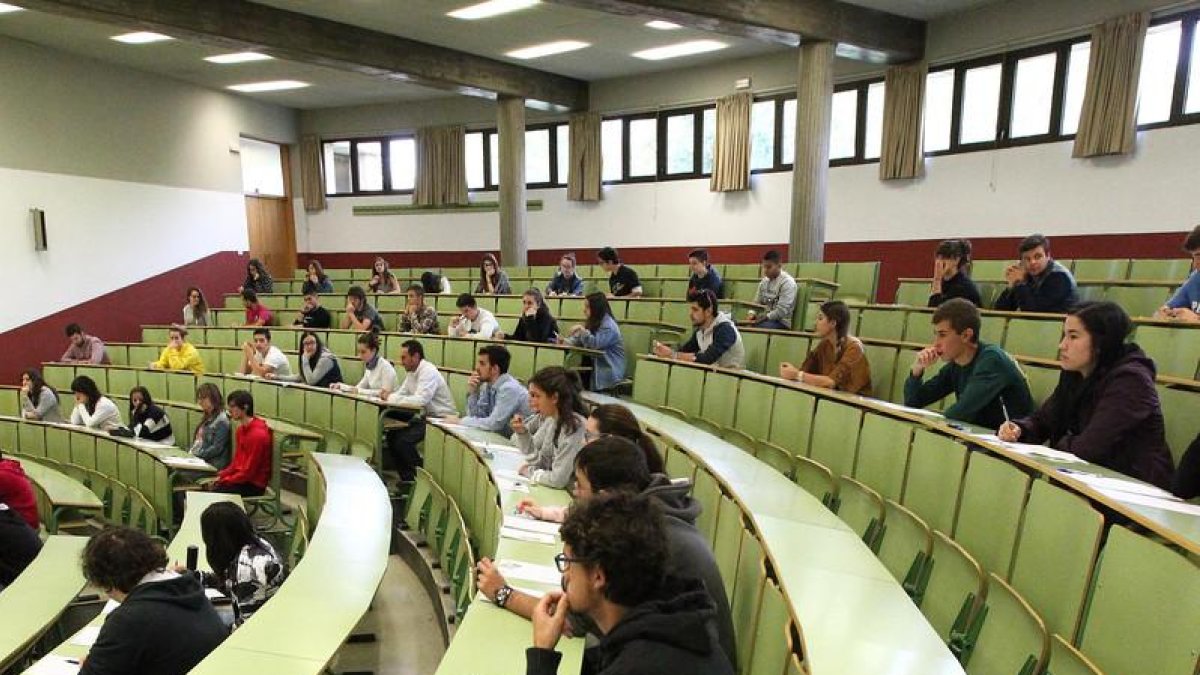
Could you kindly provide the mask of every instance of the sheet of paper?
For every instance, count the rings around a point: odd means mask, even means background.
[[[214,588],[205,588],[204,592],[207,598],[211,600],[223,600],[228,599],[226,595],[220,591]]]
[[[39,661],[31,668],[25,671],[26,675],[74,675],[78,673],[81,667],[78,659],[63,657],[52,655],[47,655]]]
[[[942,414],[936,411],[917,408],[913,408],[892,402],[888,401],[874,399],[870,399],[871,405],[877,405],[881,407],[906,413],[934,417],[942,417]]]
[[[502,527],[500,531],[500,536],[506,538],[522,541],[544,544],[552,544],[556,541],[553,535],[539,533],[508,527]]]
[[[519,579],[552,586],[558,586],[561,581],[561,576],[556,567],[532,564],[518,561],[502,560],[497,562],[498,569],[505,578],[512,579]]]
[[[522,515],[506,515],[503,520],[502,526],[505,527],[530,532],[552,535],[557,535],[561,525],[560,523],[541,521]]]
[[[102,615],[106,616],[118,607],[121,604],[110,598],[106,603],[102,609],[101,614]]]
[[[455,430],[464,430],[470,428],[466,426],[458,423],[452,423],[440,418],[428,418],[428,421],[440,427]]]
[[[528,483],[529,479],[520,475],[514,471],[510,471],[498,469],[493,471],[493,475],[498,481],[503,480],[511,482],[519,482]]]
[[[1174,500],[1170,500],[1114,490],[1101,490],[1108,496],[1123,503],[1149,507],[1195,516],[1200,516],[1200,505]]]
[[[197,457],[163,457],[162,460],[167,465],[172,466],[193,467],[204,468],[209,466],[205,460]]]
[[[91,647],[97,640],[102,626],[85,626],[70,639],[69,644],[87,647]]]
[[[1038,459],[1042,459],[1064,463],[1087,463],[1072,453],[1054,449],[1047,446],[1022,443],[1001,441],[995,434],[972,434],[977,438],[986,442],[999,445],[1009,450],[1020,454]]]
[[[530,494],[531,491],[528,483],[498,478],[497,481],[497,486],[501,491],[510,492],[516,492],[526,494]]]
[[[1166,491],[1154,486],[1129,480],[1103,476],[1081,471],[1066,469],[1058,469],[1062,473],[1102,491],[1139,495],[1170,501],[1179,502],[1178,498]]]

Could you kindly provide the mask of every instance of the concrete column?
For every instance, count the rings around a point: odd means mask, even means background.
[[[833,90],[833,68],[835,44],[828,42],[806,42],[799,47],[799,58],[792,203],[789,239],[789,259],[799,262],[818,262],[822,260],[825,240],[830,143],[831,109]]]
[[[501,95],[497,102],[498,129],[499,205],[501,263],[506,266],[527,266],[526,188],[525,169],[525,102],[524,98]]]

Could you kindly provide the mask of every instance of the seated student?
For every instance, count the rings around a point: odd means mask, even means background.
[[[36,531],[40,525],[36,496],[30,481],[26,475],[21,464],[15,460],[4,458],[0,451],[0,503],[4,503],[21,517],[32,528]]]
[[[691,301],[690,318],[695,330],[692,336],[675,350],[657,340],[653,344],[654,353],[659,357],[704,364],[714,364],[721,367],[739,369],[745,366],[745,350],[740,334],[731,318],[726,314],[719,312],[718,298],[710,291],[706,289],[699,292]]]
[[[211,571],[198,574],[204,587],[217,589],[231,599],[234,616],[234,629],[240,626],[267,602],[278,590],[288,575],[286,563],[267,540],[259,536],[249,516],[242,507],[230,502],[216,502],[207,507],[201,516],[201,534],[205,547],[205,556]],[[175,572],[182,574],[187,572],[186,568],[177,565]]]
[[[849,335],[850,313],[844,302],[835,300],[822,303],[817,315],[815,331],[820,341],[809,353],[799,368],[788,362],[780,363],[780,377],[787,380],[797,381],[815,386],[839,390],[864,396],[872,396],[870,366],[861,341],[856,337]]]
[[[105,349],[104,344],[99,338],[86,334],[80,325],[76,323],[67,324],[65,332],[70,342],[68,348],[59,360],[65,363],[74,363],[98,365],[110,365],[111,361]]]
[[[1135,344],[1126,342],[1134,327],[1124,309],[1112,302],[1084,302],[1072,309],[1066,317],[1059,352],[1062,373],[1053,394],[1029,416],[1019,415],[999,426],[998,436],[1003,440],[1039,444],[1047,441],[1054,448],[1072,453],[1089,462],[1103,466],[1166,489],[1170,489],[1174,467],[1165,436],[1165,424],[1155,384],[1156,369],[1152,360]]]
[[[299,358],[301,374],[288,376],[265,375],[269,379],[275,379],[288,382],[297,382],[316,387],[327,388],[336,383],[342,382],[342,375],[339,363],[336,356],[326,347],[322,343],[319,337],[314,333],[306,331],[301,336],[301,353]]]
[[[967,239],[951,239],[942,241],[936,249],[933,274],[927,307],[937,308],[945,301],[954,298],[964,298],[978,307],[982,307],[981,295],[977,285],[970,277],[972,244]]]
[[[351,286],[348,290],[346,296],[347,303],[341,324],[341,329],[351,329],[360,332],[364,331],[381,332],[386,330],[381,317],[375,308],[368,303],[364,290],[359,286]]]
[[[584,288],[583,281],[576,272],[576,258],[574,253],[567,253],[561,256],[558,270],[546,288],[546,295],[551,297],[556,296],[583,296]]]
[[[414,283],[407,288],[407,304],[403,314],[399,320],[399,332],[436,335],[440,332],[438,315],[435,308],[425,303],[425,289],[420,283]]]
[[[561,591],[549,591],[532,610],[533,646],[526,650],[526,675],[550,675],[557,672],[561,654],[553,650],[563,632],[569,611],[587,616],[601,635],[587,671],[607,675],[683,673],[690,675],[734,675],[732,664],[713,636],[716,611],[709,591],[700,580],[669,576],[669,537],[660,508],[650,498],[618,492],[593,497],[572,508],[560,531],[564,552],[554,558],[563,575]]]
[[[557,322],[546,304],[541,292],[535,288],[530,288],[522,294],[522,313],[518,320],[515,331],[509,336],[497,332],[496,337],[520,341],[543,343],[557,343],[558,335],[558,327]]]
[[[693,249],[688,256],[688,264],[692,273],[689,279],[687,294],[687,299],[694,299],[700,291],[709,290],[716,298],[720,298],[721,294],[722,279],[718,271],[709,264],[709,252],[705,249]]]
[[[80,675],[183,675],[189,672],[228,636],[229,630],[209,601],[198,579],[190,574],[182,575],[168,569],[168,559],[162,544],[140,531],[132,528],[111,526],[91,537],[84,550],[82,564],[85,578],[119,604],[105,619],[98,635],[79,671]]]
[[[58,397],[53,388],[46,384],[39,370],[35,369],[28,369],[22,373],[21,386],[21,397],[22,415],[24,419],[54,423],[60,423],[64,421],[62,416]]]
[[[575,457],[585,442],[586,420],[580,395],[582,387],[577,374],[562,367],[552,366],[538,371],[529,381],[529,402],[532,415],[527,419],[519,415],[512,416],[511,425],[517,445],[526,459],[517,472],[521,475],[530,478],[531,482],[556,488],[565,488],[572,480]]]
[[[314,291],[308,291],[303,294],[302,307],[293,322],[292,326],[298,326],[308,329],[327,329],[333,326],[333,318],[329,311],[320,304],[320,295]]]
[[[1181,499],[1190,500],[1200,496],[1200,434],[1198,434],[1181,457],[1171,488],[1171,492]]]
[[[217,473],[215,482],[206,484],[205,489],[215,492],[236,494],[246,497],[263,496],[271,478],[273,454],[272,432],[263,419],[255,415],[253,398],[248,391],[236,390],[227,396],[227,409],[230,419],[237,425],[234,431],[234,449],[231,463]]]
[[[1192,259],[1192,271],[1187,280],[1183,283],[1166,303],[1157,312],[1155,316],[1160,319],[1196,323],[1200,322],[1200,225],[1197,225],[1186,238],[1184,244],[1184,249]]]
[[[123,423],[118,409],[114,402],[101,394],[94,380],[87,376],[78,376],[71,382],[71,387],[76,403],[70,418],[70,424],[108,432],[122,427]]]
[[[952,393],[956,395],[956,402],[944,411],[945,417],[988,428],[996,428],[1009,417],[1022,417],[1032,412],[1034,405],[1026,379],[1015,361],[998,346],[982,342],[979,335],[981,322],[979,309],[967,300],[959,298],[945,301],[932,315],[935,339],[933,344],[918,353],[904,385],[904,405],[916,408],[928,406]],[[946,364],[929,381],[921,382],[925,370],[939,359]]]
[[[406,373],[405,378],[398,390],[381,392],[381,398],[394,405],[420,408],[424,418],[457,416],[457,410],[447,382],[434,364],[424,358],[423,346],[417,340],[408,340],[401,344],[400,361]],[[387,446],[402,481],[412,481],[416,479],[415,469],[423,463],[417,447],[424,439],[426,430],[424,420],[420,417],[409,419],[407,427],[387,431]]]
[[[508,371],[512,357],[505,346],[492,344],[483,346],[479,351],[475,370],[468,381],[467,417],[446,416],[446,421],[501,434],[508,438],[512,435],[511,421],[514,415],[529,416],[530,410],[527,390]]]
[[[465,293],[458,296],[456,306],[460,311],[460,315],[452,320],[449,326],[449,335],[456,337],[463,337],[472,336],[489,339],[493,337],[499,330],[499,325],[493,313],[488,310],[478,307],[476,299],[472,295]]]
[[[450,294],[453,292],[451,283],[448,278],[444,276],[431,271],[425,271],[420,278],[420,282],[422,286],[427,294]]]
[[[290,365],[286,356],[278,348],[271,344],[271,333],[269,329],[260,327],[254,330],[252,343],[248,342],[243,344],[243,362],[242,373],[266,378],[271,376],[278,377],[287,377],[291,375]]]
[[[182,326],[171,326],[168,333],[169,337],[168,344],[162,351],[158,360],[150,363],[149,368],[173,371],[189,371],[198,375],[203,374],[205,369],[203,362],[197,349],[191,344],[186,341],[188,331]]]
[[[1004,274],[1008,287],[997,299],[994,309],[1008,311],[1066,313],[1078,300],[1076,281],[1068,270],[1050,257],[1050,243],[1048,238],[1037,233],[1024,239],[1019,246],[1021,263],[1008,266]]]
[[[598,252],[597,257],[599,264],[609,275],[609,296],[614,297],[641,297],[644,292],[638,275],[633,269],[622,263],[616,249],[606,246]]]
[[[218,470],[226,468],[231,460],[231,425],[223,403],[221,393],[214,383],[203,383],[196,390],[196,401],[202,412],[202,417],[196,428],[193,440],[189,450],[190,454],[204,460]]]
[[[381,257],[377,257],[374,262],[370,281],[368,285],[372,293],[381,294],[388,294],[398,292],[400,287],[399,282],[391,271],[387,262]]]
[[[266,293],[268,294],[273,292],[273,279],[261,261],[257,259],[252,259],[248,262],[247,269],[247,275],[242,285],[238,289],[239,294],[246,290],[251,290],[257,293]]]
[[[323,267],[319,261],[313,260],[308,263],[306,270],[306,275],[301,289],[302,293],[306,295],[311,294],[332,293],[334,290],[332,282],[328,275],[324,272]]]
[[[750,311],[747,320],[753,327],[769,329],[790,329],[796,301],[797,287],[795,279],[783,269],[780,254],[773,249],[764,254],[762,261],[763,277],[758,286],[755,302],[765,306],[766,312],[760,316],[755,310]]]
[[[593,407],[587,420],[586,431],[588,438],[594,439],[604,435],[620,436],[634,442],[642,451],[649,471],[653,474],[665,473],[664,460],[655,442],[642,428],[634,414],[625,405],[615,404],[602,404]]]
[[[354,387],[341,383],[331,384],[331,388],[345,392],[373,398],[379,397],[384,392],[390,393],[397,390],[398,386],[397,374],[393,365],[380,352],[380,340],[378,334],[369,332],[360,335],[357,339],[357,353],[365,368],[361,379]]]
[[[205,326],[216,325],[210,314],[208,304],[201,290],[197,287],[189,287],[187,291],[187,302],[183,308],[183,326]]]
[[[609,391],[624,379],[626,367],[625,353],[622,336],[613,315],[605,294],[596,291],[586,296],[584,306],[585,324],[573,326],[563,343],[603,351],[602,357],[592,359],[594,368],[591,380],[591,390],[596,391]]]
[[[241,292],[245,314],[245,326],[250,327],[264,326],[271,325],[274,318],[273,312],[259,301],[258,297],[256,292],[250,289],[246,289]]]
[[[0,500],[0,591],[12,584],[18,577],[36,558],[42,547],[42,543],[37,530],[29,525],[23,517],[7,504]]]
[[[175,445],[173,431],[169,418],[164,410],[154,403],[148,390],[142,386],[136,386],[129,392],[130,412],[130,428],[133,433],[134,437],[168,445]]]
[[[480,269],[480,279],[474,290],[474,294],[511,294],[511,287],[508,275],[501,269],[497,257],[489,253],[484,256]]]

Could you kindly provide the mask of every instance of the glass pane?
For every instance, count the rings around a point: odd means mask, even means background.
[[[965,74],[962,108],[962,123],[959,141],[964,144],[993,141],[996,137],[1002,70],[1002,64],[995,64],[967,70]]]
[[[1072,135],[1077,132],[1080,118],[1090,60],[1091,42],[1087,41],[1072,46],[1069,56],[1061,133],[1065,135]]]
[[[469,189],[484,189],[484,166],[483,135],[482,131],[465,134],[465,161],[467,185]]]
[[[1149,27],[1146,35],[1139,82],[1138,103],[1138,125],[1166,121],[1170,116],[1181,34],[1182,25],[1179,21]]]
[[[569,156],[569,125],[561,124],[556,127],[556,132],[557,136],[556,140],[557,168],[557,183],[560,185],[566,185],[568,180]]]
[[[415,140],[410,138],[391,140],[389,144],[389,155],[391,190],[412,190],[415,185],[416,158],[415,153]]]
[[[280,198],[285,195],[280,145],[241,137],[240,142],[240,156],[242,172],[243,193],[249,195],[275,196]]]
[[[954,69],[947,69],[927,74],[924,116],[924,152],[938,152],[950,149],[953,107]]]
[[[1200,112],[1200,30],[1193,32],[1190,59],[1191,65],[1188,80],[1187,94],[1184,113],[1193,113]],[[1200,29],[1199,24],[1196,29]]]
[[[715,129],[716,117],[715,108],[708,108],[703,111],[702,134],[702,165],[701,170],[703,174],[708,175],[712,173],[715,139]]]
[[[750,166],[751,170],[773,168],[774,164],[775,118],[775,100],[755,102],[752,107],[750,123]]]
[[[324,166],[327,194],[352,193],[351,176],[350,141],[339,141],[324,144]]]
[[[671,116],[667,118],[666,160],[666,174],[682,174],[695,172],[695,149],[694,145],[695,115],[689,112],[688,114]]]
[[[490,174],[491,186],[498,186],[500,182],[498,154],[498,132],[487,133],[488,137],[490,158],[489,157],[490,169]]]
[[[885,94],[885,83],[877,82],[868,86],[865,136],[864,141],[864,159],[876,159],[881,156],[882,134]]]
[[[797,104],[795,99],[786,99],[783,104],[781,138],[781,164],[790,165],[794,163],[795,141],[795,124]]]
[[[834,93],[832,101],[830,149],[830,160],[837,159],[853,158],[856,154],[858,90],[852,89]]]
[[[629,126],[630,141],[629,145],[630,157],[630,177],[656,176],[657,172],[657,118],[631,120]]]
[[[382,142],[358,142],[357,147],[357,153],[359,188],[360,191],[381,191],[383,187]]]
[[[602,154],[602,181],[618,181],[622,179],[622,145],[623,131],[622,120],[618,119],[602,121],[602,128],[601,146]]]
[[[1010,132],[1012,139],[1049,133],[1057,58],[1056,52],[1018,60],[1016,69],[1013,92],[1012,114]]]
[[[525,176],[526,184],[542,184],[549,183],[551,179],[550,168],[550,129],[538,129],[536,130],[526,130],[525,135]]]

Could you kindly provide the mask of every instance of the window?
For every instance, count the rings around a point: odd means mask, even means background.
[[[797,102],[795,98],[785,99],[782,106],[780,142],[781,165],[794,165],[796,118]]]
[[[996,139],[997,124],[999,113],[1000,90],[1003,65],[998,63],[967,69],[963,78],[961,124],[959,143],[964,144],[990,142]]]
[[[622,179],[622,170],[623,120],[619,119],[603,120],[601,127],[602,181],[618,181]]]
[[[950,149],[953,111],[953,104],[955,72],[952,68],[928,73],[926,84],[924,117],[924,152],[938,152]]]
[[[1142,125],[1167,121],[1171,116],[1171,110],[1182,29],[1182,21],[1167,22],[1149,27],[1145,40],[1139,80],[1137,124]]]
[[[569,124],[560,124],[555,128],[556,136],[556,152],[557,158],[556,173],[556,180],[559,185],[566,185],[568,181],[568,168],[570,163],[569,144]]]
[[[750,120],[750,170],[774,168],[775,118],[775,101],[771,100],[755,101],[752,106]]]
[[[1061,131],[1062,135],[1074,135],[1078,129],[1086,87],[1091,49],[1090,40],[1072,45],[1069,54],[1063,108]]]
[[[1195,29],[1200,29],[1200,23],[1193,24],[1192,41],[1189,57],[1189,68],[1186,99],[1184,110],[1184,114],[1200,113],[1200,33]]]
[[[383,190],[383,169],[382,142],[364,142],[360,141],[355,143],[358,172],[358,192],[377,192]]]
[[[351,144],[349,140],[324,143],[324,165],[327,194],[344,194],[353,192],[352,179]]]
[[[692,174],[696,172],[695,165],[695,139],[696,117],[695,113],[681,114],[666,117],[666,131],[665,148],[666,152],[665,171],[667,175]]]
[[[834,92],[832,100],[830,150],[830,160],[848,159],[856,157],[858,93],[857,88]]]
[[[500,183],[501,179],[499,169],[498,132],[493,131],[488,133],[489,151],[489,163],[490,167],[489,180],[489,187],[497,187]]]
[[[1058,56],[1057,51],[1020,59],[1016,63],[1012,94],[1010,133],[1010,138],[1020,138],[1050,134],[1050,129]]]
[[[708,108],[703,111],[702,156],[702,163],[701,172],[705,175],[711,175],[713,168],[714,158],[716,114],[715,108]]]
[[[247,195],[282,197],[286,196],[283,175],[283,169],[280,145],[241,137],[240,142],[240,156],[242,172],[243,193]]]
[[[466,133],[464,143],[467,189],[483,189],[485,185],[484,167],[485,161],[483,139],[484,134],[480,132]]]
[[[869,85],[867,89],[867,104],[865,121],[864,144],[864,159],[878,159],[881,153],[885,95],[885,82],[876,82]]]
[[[657,174],[657,120],[653,117],[628,120],[628,149],[629,157],[628,178],[654,178]]]
[[[415,140],[411,138],[402,138],[389,141],[389,162],[390,184],[392,190],[412,190],[415,186],[416,163]]]
[[[550,149],[550,128],[525,130],[525,178],[526,184],[541,185],[547,185],[551,183]]]

